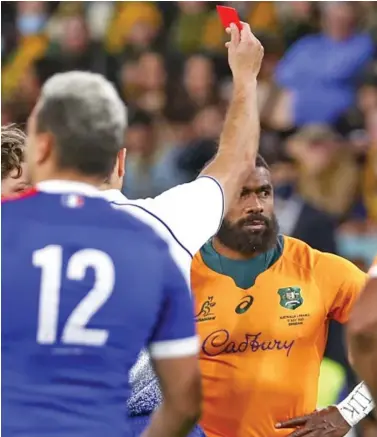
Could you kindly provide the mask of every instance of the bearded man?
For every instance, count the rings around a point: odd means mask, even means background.
[[[208,437],[302,437],[342,437],[360,420],[372,410],[373,403],[364,383],[359,384],[348,398],[338,405],[316,412],[319,371],[327,340],[328,326],[331,319],[346,323],[352,307],[366,281],[366,275],[350,262],[340,257],[315,250],[302,241],[280,234],[274,211],[273,189],[269,167],[259,155],[255,166],[235,201],[231,204],[217,235],[206,244],[194,258],[191,269],[191,283],[196,305],[196,322],[201,341],[200,359],[204,394],[203,415],[200,423]]]

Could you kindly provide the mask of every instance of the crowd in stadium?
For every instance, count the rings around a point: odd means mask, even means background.
[[[127,139],[128,160],[124,192],[131,198],[153,196],[173,186],[193,178],[213,154],[220,131],[231,84],[224,45],[224,33],[212,4],[208,2],[88,2],[11,2],[2,5],[2,122],[24,123],[37,98],[42,82],[54,72],[81,69],[103,73],[116,84],[130,110],[130,127]],[[376,242],[376,212],[377,73],[372,38],[376,36],[376,8],[372,1],[328,10],[326,3],[304,2],[235,2],[241,16],[249,22],[265,47],[265,58],[259,78],[260,105],[262,126],[261,153],[273,167],[274,178],[281,198],[281,226],[284,232],[301,238],[319,249],[340,253],[352,259],[365,269],[370,264]],[[295,193],[306,206],[297,217],[286,217],[284,205]]]
[[[224,45],[226,35],[217,15],[214,2],[2,2],[2,124],[16,123],[23,127],[39,95],[43,83],[54,73],[75,70],[87,70],[103,74],[115,84],[129,111],[129,126],[126,139],[127,157],[123,192],[131,199],[153,197],[176,185],[193,180],[215,153],[232,89],[232,82]],[[282,233],[301,239],[316,249],[341,255],[367,271],[376,253],[377,239],[377,8],[374,2],[283,2],[226,2],[237,8],[242,19],[247,21],[264,46],[265,54],[258,80],[258,91],[261,126],[260,152],[270,167],[275,191],[275,209]],[[336,396],[341,388],[347,393],[355,383],[345,355],[342,329],[336,323],[331,327],[327,356],[342,366]],[[376,432],[372,420],[362,428],[363,436]],[[340,374],[330,370],[333,380]],[[328,404],[328,398],[324,395],[323,406]]]

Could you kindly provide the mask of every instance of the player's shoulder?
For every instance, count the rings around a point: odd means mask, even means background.
[[[2,218],[9,222],[17,222],[30,220],[49,223],[53,217],[54,224],[67,226],[74,225],[93,227],[106,231],[110,229],[115,230],[120,233],[124,232],[137,234],[138,238],[143,239],[149,239],[159,243],[159,238],[152,228],[133,214],[127,213],[127,211],[119,211],[111,206],[108,201],[100,197],[87,197],[79,194],[55,193],[49,193],[32,189],[21,194],[2,199]],[[71,214],[74,210],[75,214]]]
[[[17,204],[17,201],[33,198],[38,194],[42,193],[35,188],[31,188],[29,189],[19,193],[17,193],[2,197],[1,200],[2,205],[13,205]]]
[[[285,269],[296,275],[301,275],[317,285],[320,290],[325,290],[328,294],[332,291],[336,292],[345,284],[349,287],[361,288],[365,282],[366,278],[366,274],[355,265],[346,259],[334,254],[318,251],[302,241],[296,239],[291,237],[284,237],[284,251]]]
[[[287,259],[296,264],[315,273],[323,274],[325,272],[330,273],[339,272],[348,273],[361,272],[355,265],[348,260],[340,256],[331,253],[323,252],[313,248],[309,245],[301,240],[292,237],[284,236],[284,254]]]
[[[35,205],[43,201],[42,197],[43,197],[42,193],[33,188],[23,192],[8,196],[4,196],[1,200],[2,216],[3,218],[10,214],[16,215],[18,211],[22,212],[23,210],[27,210],[29,206]]]
[[[137,234],[138,238],[148,239],[148,241],[153,242],[160,247],[165,247],[165,242],[156,228],[150,221],[146,220],[144,215],[139,210],[135,210],[131,207],[133,203],[117,204],[102,199],[104,202],[107,214],[111,219],[111,224],[118,229],[120,233],[123,231],[132,232]]]
[[[144,223],[155,231],[158,235],[162,236],[166,233],[163,232],[165,227],[167,226],[164,221],[160,216],[159,212],[154,207],[154,199],[151,198],[145,199],[132,200],[128,199],[120,193],[115,200],[110,200],[110,204],[113,209],[119,212],[127,213],[129,215]]]
[[[135,208],[143,209],[149,212],[153,212],[157,204],[156,199],[152,198],[138,199],[128,199],[121,191],[114,189],[106,190],[102,192],[103,199],[104,198],[116,209],[122,210],[133,213],[132,212],[138,210]]]
[[[318,251],[313,248],[303,241],[289,236],[283,235],[284,249],[283,253],[285,260],[293,264],[309,270],[312,269],[318,260]]]

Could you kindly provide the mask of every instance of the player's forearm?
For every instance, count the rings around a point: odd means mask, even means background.
[[[365,381],[372,393],[375,400],[377,399],[377,376],[376,372],[377,364],[377,319],[376,312],[371,309],[376,307],[377,301],[377,280],[373,275],[373,267],[370,272],[370,278],[365,287],[358,300],[353,307],[347,326],[347,335],[350,357],[351,355],[351,363],[359,376]]]
[[[251,78],[247,84],[234,84],[233,97],[229,107],[220,139],[218,152],[214,160],[203,170],[202,174],[211,176],[217,179],[222,186],[224,191],[227,205],[230,203],[232,198],[240,188],[243,182],[250,174],[251,169],[255,165],[255,161],[259,145],[260,126],[257,102],[257,83],[256,79]]]
[[[183,437],[188,435],[200,417],[200,408],[190,412],[185,411],[181,411],[173,406],[170,406],[164,401],[161,406],[153,413],[150,424],[141,437]]]
[[[375,400],[377,399],[377,375],[376,371],[377,367],[377,326],[373,331],[353,333],[351,332],[348,333],[348,339],[350,354],[352,357],[352,365],[360,378],[364,380],[371,393],[371,397]]]
[[[375,342],[373,349],[370,353],[357,353],[354,362],[355,369],[360,377],[362,377],[365,383],[368,387],[372,399],[377,400],[377,375],[376,371],[377,367],[377,345]]]
[[[361,381],[349,395],[347,398],[337,405],[339,411],[343,417],[351,427],[355,426],[358,423],[364,418],[373,410],[375,406],[370,393],[365,383]]]

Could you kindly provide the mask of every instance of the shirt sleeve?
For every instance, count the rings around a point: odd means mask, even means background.
[[[167,191],[153,199],[149,199],[143,202],[143,206],[158,217],[169,229],[174,236],[185,249],[193,256],[218,230],[222,222],[224,210],[224,196],[222,188],[218,181],[211,177],[207,176],[201,176],[193,182],[177,186]]]
[[[352,263],[344,258],[334,255],[326,253],[321,253],[316,268],[317,281],[319,284],[323,293],[328,317],[342,323],[347,323],[352,307],[358,298],[367,280],[367,275]]]
[[[151,357],[155,359],[174,358],[196,355],[199,350],[199,342],[195,328],[193,302],[190,297],[190,293],[188,285],[182,274],[167,251],[165,266],[163,285],[163,301],[161,311],[153,333],[149,343],[149,350]]]

